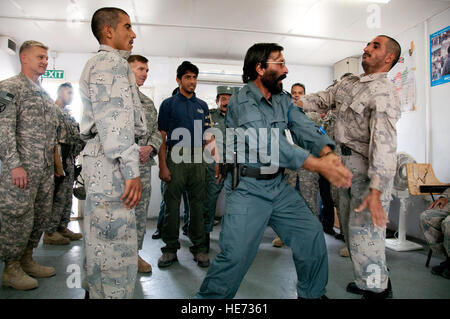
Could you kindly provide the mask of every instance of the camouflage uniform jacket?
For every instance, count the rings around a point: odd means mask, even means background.
[[[142,111],[144,112],[147,123],[147,133],[142,137],[138,139],[138,146],[153,146],[153,151],[148,161],[150,165],[155,165],[156,163],[153,157],[158,154],[160,147],[162,143],[162,136],[158,129],[158,120],[157,111],[152,100],[137,89],[138,93],[141,103],[142,107]]]
[[[96,156],[103,151],[107,159],[118,161],[122,176],[127,180],[140,176],[139,167],[139,147],[135,142],[135,137],[141,137],[147,132],[146,121],[136,88],[135,76],[131,70],[126,58],[130,55],[129,51],[116,50],[106,45],[100,45],[99,52],[87,62],[80,79],[80,93],[83,104],[83,116],[80,124],[81,132],[81,138],[87,142],[82,154]]]
[[[370,188],[376,189],[383,192],[385,187],[395,174],[396,166],[396,157],[397,139],[396,124],[401,114],[399,98],[392,83],[387,78],[387,73],[376,73],[363,76],[349,76],[328,89],[324,91],[302,97],[305,111],[317,111],[321,109],[330,109],[332,105],[336,105],[336,115],[335,138],[337,143],[342,144],[369,159],[368,175],[370,179]]]
[[[26,165],[31,165],[37,167],[44,167],[53,166],[53,148],[62,137],[57,137],[57,130],[60,125],[57,109],[53,101],[48,94],[42,87],[26,77],[23,73],[19,74],[10,78],[0,82],[0,91],[4,91],[13,96],[12,103],[8,104],[0,114],[0,134],[2,138],[0,149],[0,159],[3,164],[3,168],[9,170]]]
[[[59,117],[62,124],[61,126],[64,127],[67,134],[65,137],[60,135],[58,142],[60,144],[67,144],[70,148],[70,156],[73,160],[82,151],[86,143],[81,139],[80,131],[79,126],[75,119],[71,116],[69,112],[66,108],[62,110],[59,106],[57,106],[58,110]]]

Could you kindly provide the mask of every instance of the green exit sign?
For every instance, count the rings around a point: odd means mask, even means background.
[[[43,78],[56,79],[63,79],[64,77],[64,71],[62,70],[47,70],[45,74],[42,76]]]

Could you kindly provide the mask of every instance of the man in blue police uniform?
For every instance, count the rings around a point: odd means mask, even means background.
[[[253,46],[247,51],[243,69],[243,80],[246,85],[236,94],[231,97],[226,117],[227,135],[227,176],[225,181],[226,195],[226,209],[219,241],[221,251],[213,261],[195,298],[233,298],[254,258],[267,225],[271,226],[287,246],[291,247],[298,278],[297,291],[299,298],[320,298],[324,295],[328,277],[328,263],[326,246],[321,224],[308,207],[303,197],[286,183],[283,168],[295,170],[300,167],[320,173],[337,187],[350,187],[352,174],[342,165],[339,159],[333,152],[335,145],[327,136],[319,133],[312,122],[299,107],[294,107],[288,94],[282,91],[282,81],[288,72],[282,53],[283,47],[273,43],[260,43]],[[234,158],[246,157],[230,164],[230,151],[239,151]],[[261,139],[258,154],[251,160],[252,154],[255,150],[254,142]],[[274,170],[269,168],[269,164],[278,166]],[[245,149],[245,154],[238,154],[240,149]],[[290,134],[297,145],[291,143]],[[234,134],[234,138],[230,138],[230,133]],[[272,150],[268,156],[267,149]],[[272,151],[274,147],[279,149]]]
[[[188,235],[193,245],[189,249],[200,267],[209,267],[209,261],[206,251],[203,211],[203,205],[205,190],[205,169],[202,160],[204,139],[203,135],[209,110],[206,103],[196,97],[195,92],[197,82],[198,68],[188,61],[184,61],[177,69],[177,82],[179,86],[179,92],[173,96],[163,101],[159,111],[158,126],[163,138],[163,142],[159,154],[160,179],[165,182],[164,199],[166,205],[162,230],[162,238],[166,245],[161,249],[163,253],[158,262],[158,267],[167,267],[177,260],[176,252],[180,247],[179,238],[179,212],[180,202],[183,191],[187,191],[190,209],[190,215]]]

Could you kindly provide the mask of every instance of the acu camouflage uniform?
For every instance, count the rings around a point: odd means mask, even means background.
[[[136,281],[138,256],[135,211],[126,209],[120,199],[125,189],[125,181],[140,176],[139,167],[139,147],[135,142],[135,137],[142,137],[146,132],[146,122],[136,88],[135,77],[126,59],[131,52],[115,50],[105,45],[100,45],[99,52],[87,62],[80,79],[80,92],[83,103],[83,117],[80,124],[82,139],[87,142],[83,151],[82,172],[86,190],[84,225],[86,249],[87,279],[91,298],[132,298]]]
[[[138,244],[138,249],[141,251],[146,230],[146,224],[147,214],[151,193],[151,166],[155,165],[156,163],[153,157],[158,154],[162,141],[162,136],[158,129],[157,114],[153,101],[137,89],[141,104],[142,104],[142,110],[145,115],[147,123],[147,134],[138,139],[138,146],[152,146],[153,150],[148,161],[143,164],[139,162],[140,175],[142,186],[142,196],[139,203],[135,209]]]
[[[55,188],[53,202],[52,215],[47,232],[52,233],[62,228],[66,228],[70,221],[70,217],[72,209],[72,201],[74,177],[74,167],[76,158],[82,150],[85,144],[85,142],[81,140],[79,126],[75,119],[70,115],[67,109],[62,110],[58,107],[60,120],[67,132],[67,138],[63,140],[58,141],[62,149],[67,147],[67,156],[63,164],[65,173],[66,174],[59,185],[55,185]]]
[[[319,176],[317,173],[306,170],[302,168],[295,170],[285,169],[288,176],[288,182],[291,186],[295,188],[298,178],[299,184],[299,188],[300,192],[306,201],[308,205],[314,214],[318,217],[319,213],[317,202],[317,198],[319,189]],[[317,126],[321,126],[320,119],[320,114],[316,112],[307,112],[306,114]]]
[[[392,186],[396,168],[396,155],[397,141],[396,124],[401,114],[399,99],[394,87],[387,78],[387,73],[377,73],[364,76],[349,76],[325,91],[301,97],[306,110],[330,109],[332,105],[336,105],[336,115],[335,138],[340,147],[345,146],[342,150],[342,162],[353,173],[352,186],[348,189],[339,189],[339,203],[340,219],[353,264],[356,284],[359,288],[377,293],[387,289],[388,275],[385,258],[385,229],[373,225],[370,211],[366,209],[358,214],[354,211],[368,194],[370,188],[382,191],[381,202],[386,213],[388,213]],[[376,273],[380,284],[373,285],[369,280],[375,278],[371,276],[374,269]]]
[[[58,139],[62,139],[65,132],[61,129],[57,114],[58,109],[48,94],[42,87],[26,77],[23,72],[10,78],[0,82],[0,90],[8,93],[13,96],[12,103],[7,105],[0,114],[0,136],[6,137],[1,141],[0,150],[0,159],[2,163],[2,170],[0,174],[0,214],[2,218],[0,233],[0,258],[7,262],[20,260],[26,249],[37,247],[43,232],[47,227],[51,216],[54,185],[54,166],[53,151]],[[25,190],[13,185],[10,170],[22,166],[26,171],[29,182]],[[57,129],[61,135],[57,138]]]
[[[444,208],[440,209],[433,209],[427,210],[421,214],[420,218],[420,222],[421,228],[428,243],[433,251],[440,254],[450,257],[450,201]],[[450,200],[450,188],[447,189],[441,196],[445,197]]]
[[[224,177],[218,184],[215,175],[216,162],[205,164],[206,170],[206,198],[204,208],[205,232],[209,233],[213,231],[215,211],[216,213],[217,200],[224,185]],[[221,139],[217,137],[218,132],[214,133],[215,136],[220,158],[224,159],[226,152],[226,131],[225,118],[226,114],[222,113],[219,108],[210,110],[211,122],[211,128],[215,130],[220,130],[222,137]]]

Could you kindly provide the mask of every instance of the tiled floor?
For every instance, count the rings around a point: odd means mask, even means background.
[[[160,248],[164,245],[162,240],[153,240],[151,236],[156,227],[156,220],[148,220],[147,232],[141,256],[152,264],[153,272],[148,275],[139,275],[135,291],[135,298],[167,299],[178,298],[192,298],[199,288],[207,270],[196,265],[189,251],[190,242],[188,238],[180,233],[181,248],[178,253],[178,262],[163,270],[157,267],[157,261],[161,254]],[[296,298],[296,274],[289,247],[275,248],[270,244],[275,235],[271,228],[267,228],[258,253],[235,298],[249,298],[253,299],[266,298]],[[57,274],[53,278],[38,279],[39,288],[29,291],[17,291],[10,288],[0,287],[0,298],[63,298],[84,298],[84,289],[68,287],[76,285],[77,276],[73,274],[74,269],[82,269],[84,243],[82,239],[65,246],[39,245],[34,254],[36,260],[45,265],[50,265],[56,268]],[[416,299],[450,299],[450,280],[430,274],[430,269],[425,267],[426,256],[428,248],[422,250],[407,252],[398,252],[387,250],[387,257],[395,298]],[[344,299],[357,299],[361,297],[347,293],[344,288],[353,278],[352,268],[349,258],[340,257],[338,253],[344,243],[331,236],[325,235],[328,249],[329,269],[329,279],[327,287],[327,296],[331,298]],[[215,227],[211,237],[211,249],[209,254],[211,261],[218,252],[220,225]],[[69,225],[72,230],[79,231],[81,222],[74,221]],[[430,266],[440,263],[443,257],[433,256]],[[3,272],[3,263],[0,267],[0,273]]]

